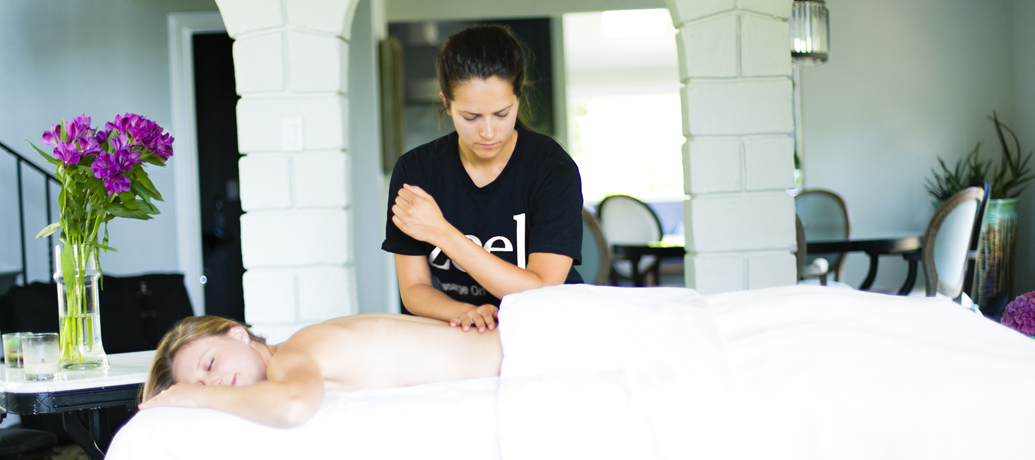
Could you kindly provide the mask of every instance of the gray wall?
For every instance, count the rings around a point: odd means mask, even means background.
[[[1020,137],[1022,150],[1027,153],[1035,149],[1035,83],[1035,43],[1035,2],[1028,0],[1013,0],[1008,3],[1007,10],[1012,51],[1010,56],[1013,66],[1013,80],[1015,115],[1011,125]],[[1035,290],[1035,266],[1030,261],[1035,259],[1035,188],[1029,188],[1020,196],[1017,249],[1015,260],[1014,294],[1019,294]]]
[[[25,140],[39,144],[40,134],[51,125],[84,113],[92,117],[95,126],[110,121],[116,114],[130,112],[143,114],[168,129],[171,121],[168,43],[166,21],[169,12],[217,11],[214,0],[102,0],[80,1],[54,0],[5,0],[0,3],[0,140],[31,158],[37,158]],[[172,168],[150,168],[150,177],[168,201],[160,205],[162,214],[151,222],[115,219],[109,226],[111,244],[122,252],[103,256],[102,263],[106,273],[117,274],[178,270]],[[0,248],[0,271],[10,268],[10,226],[12,200],[0,198]],[[45,243],[33,242],[32,249],[33,260],[29,262],[31,279],[50,278],[45,269],[39,270],[46,258]],[[10,183],[12,173],[6,154],[0,154],[0,194],[15,193]],[[27,225],[31,238],[47,219],[42,214]],[[42,188],[27,191],[30,202],[41,203]]]
[[[1031,63],[1031,30],[1035,17],[1028,2],[1017,1],[1028,13],[1026,18],[1013,17],[1010,1],[969,2],[868,0],[828,0],[831,20],[831,50],[829,63],[801,71],[802,111],[804,135],[804,178],[806,188],[830,188],[844,197],[850,209],[856,236],[884,232],[922,232],[935,211],[923,185],[939,155],[951,165],[982,140],[985,156],[1000,155],[994,130],[987,118],[995,109],[1003,121],[1015,128],[1024,146],[1035,147],[1035,128],[1019,119],[1020,93],[1033,97],[1030,80],[1015,79],[1014,61]],[[905,278],[906,263],[899,257],[883,257],[875,287],[895,289]],[[865,276],[868,257],[853,253],[848,259],[847,282],[857,286]],[[1018,286],[1033,286],[1031,269],[1019,271]],[[1021,247],[1031,252],[1031,233],[1021,229]],[[1015,44],[1027,47],[1027,55],[1010,52]],[[1030,192],[1021,205],[1031,211]]]
[[[665,8],[664,0],[475,0],[386,0],[386,16],[388,22],[399,22],[433,20],[519,18],[552,16],[573,12],[637,9]]]

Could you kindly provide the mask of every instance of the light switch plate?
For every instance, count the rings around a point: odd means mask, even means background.
[[[282,120],[282,149],[286,151],[299,151],[303,150],[303,119],[300,117],[284,117]]]

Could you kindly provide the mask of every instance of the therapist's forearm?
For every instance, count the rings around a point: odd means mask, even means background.
[[[477,306],[471,304],[457,301],[430,285],[417,283],[407,286],[400,286],[400,293],[403,303],[408,311],[418,316],[436,319],[449,322]]]
[[[542,287],[550,285],[563,283],[564,279],[549,281],[545,280],[538,274],[533,271],[520,268],[500,258],[493,255],[455,229],[445,233],[434,242],[430,242],[441,249],[453,262],[461,267],[484,288],[495,297],[500,298],[509,294]]]

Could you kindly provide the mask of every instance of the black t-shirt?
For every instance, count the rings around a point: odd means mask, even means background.
[[[575,162],[552,138],[517,127],[518,137],[514,152],[503,170],[494,181],[480,188],[475,185],[461,163],[456,132],[416,148],[401,157],[394,168],[390,184],[385,241],[381,249],[395,254],[427,256],[432,275],[440,290],[456,300],[477,305],[488,303],[498,305],[500,301],[482,287],[435,246],[414,239],[402,232],[392,221],[392,206],[403,183],[419,186],[434,198],[446,220],[469,238],[507,262],[525,269],[528,254],[539,252],[565,255],[575,260],[564,283],[582,283],[581,278],[573,267],[581,262],[582,227],[582,208],[581,179]]]

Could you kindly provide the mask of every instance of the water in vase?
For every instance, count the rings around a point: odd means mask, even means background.
[[[63,262],[59,245],[56,250],[57,270],[54,277],[58,287],[58,302],[59,330],[61,350],[61,369],[66,370],[81,370],[104,369],[109,367],[102,343],[100,319],[99,286],[99,276],[92,256],[85,265],[77,259]],[[69,268],[72,276],[66,277],[61,264]],[[78,257],[78,251],[67,251],[74,254]]]
[[[91,314],[61,316],[59,320],[61,327],[61,334],[71,334],[72,340],[62,338],[61,343],[62,347],[61,354],[62,358],[61,366],[63,370],[86,370],[106,368],[108,365],[101,338],[100,314],[95,312]]]

